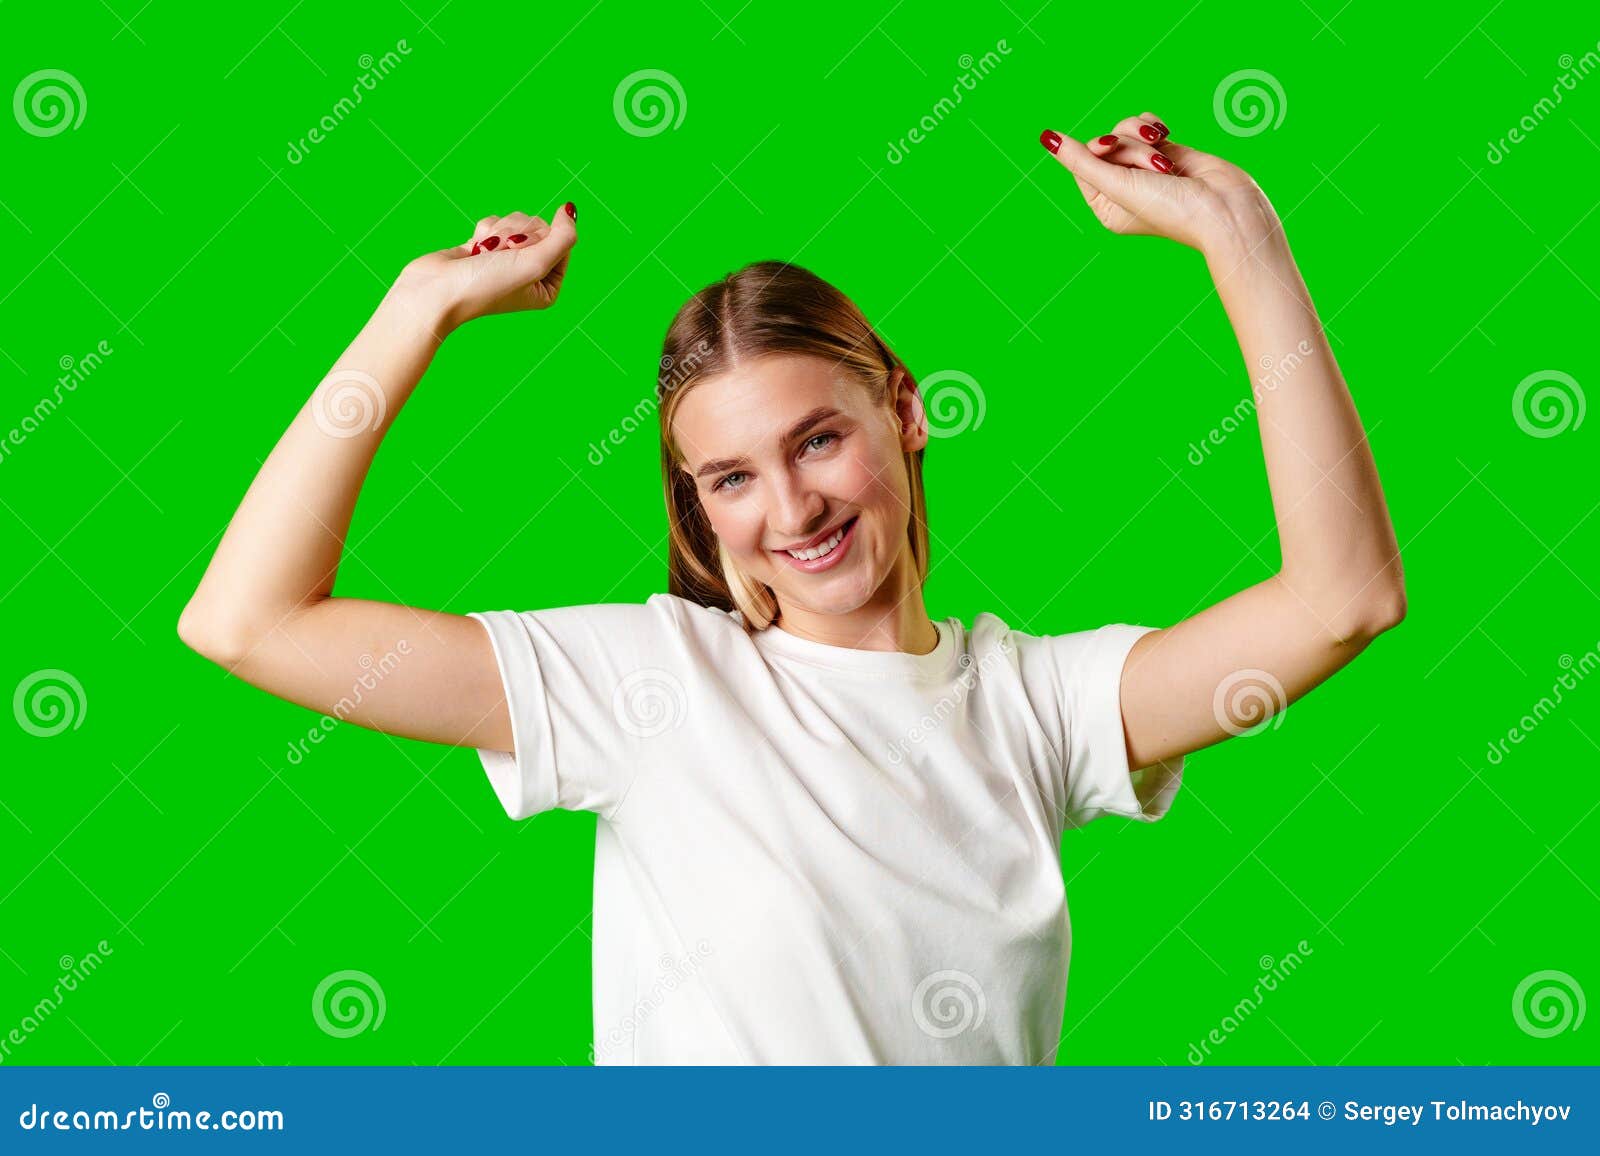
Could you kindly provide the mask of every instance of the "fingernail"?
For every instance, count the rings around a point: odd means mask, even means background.
[[[1169,129],[1162,122],[1156,121],[1154,126],[1162,137],[1169,135]]]
[[[500,238],[494,235],[484,238],[481,243],[483,248],[487,250],[493,250],[499,246]]]
[[[478,255],[481,251],[481,242],[474,242],[473,246],[469,255]]]
[[[1140,135],[1147,141],[1153,142],[1159,139],[1161,135],[1154,126],[1146,124],[1141,124],[1139,128]]]
[[[575,205],[569,201],[563,207],[571,219],[575,221],[576,215]]]
[[[1113,134],[1108,134],[1097,138],[1097,143],[1108,147],[1116,144],[1118,138]]]
[[[1040,142],[1050,153],[1056,153],[1063,140],[1062,136],[1053,130],[1044,130],[1040,136]]]
[[[1164,173],[1169,173],[1172,169],[1172,162],[1160,152],[1152,154],[1151,162],[1154,167]]]
[[[508,242],[514,244],[521,244],[527,240],[527,235],[518,233],[507,238]]]

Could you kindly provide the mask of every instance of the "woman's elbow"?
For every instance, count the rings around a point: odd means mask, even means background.
[[[214,619],[191,601],[181,613],[177,623],[177,633],[184,645],[204,658],[224,666],[231,666],[245,650],[235,632],[219,628]]]
[[[1403,583],[1397,583],[1378,592],[1366,592],[1357,602],[1346,609],[1341,621],[1335,625],[1342,639],[1369,642],[1381,634],[1398,626],[1405,618],[1407,611],[1407,599]]]
[[[1364,644],[1400,624],[1408,613],[1404,573],[1398,551],[1391,550],[1383,561],[1353,560],[1338,568],[1338,578],[1327,578],[1325,594],[1332,597],[1326,604],[1335,607],[1325,625],[1332,627],[1341,642],[1353,641]]]

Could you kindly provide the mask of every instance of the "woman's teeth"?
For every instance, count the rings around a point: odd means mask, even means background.
[[[828,539],[818,546],[802,551],[786,550],[790,556],[800,560],[815,560],[831,552],[838,544],[849,528],[850,522],[842,526]]]

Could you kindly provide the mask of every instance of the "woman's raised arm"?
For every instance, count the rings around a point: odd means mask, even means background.
[[[1142,767],[1240,734],[1327,679],[1405,615],[1404,582],[1396,539],[1365,432],[1271,203],[1249,175],[1227,161],[1171,141],[1163,122],[1146,112],[1087,144],[1047,131],[1041,141],[1073,175],[1096,216],[1113,232],[1169,236],[1203,253],[1251,373],[1273,367],[1252,385],[1281,550],[1279,572],[1177,624],[1139,638],[1125,663],[1120,693],[1131,767]]]
[[[184,644],[274,695],[373,729],[429,741],[511,751],[511,730],[494,655],[484,628],[468,617],[395,604],[332,596],[332,588],[358,494],[380,444],[446,335],[468,319],[489,313],[546,308],[556,300],[576,236],[574,211],[569,204],[551,224],[521,214],[481,220],[468,243],[422,256],[408,264],[375,312],[301,409],[258,471],[177,626]]]

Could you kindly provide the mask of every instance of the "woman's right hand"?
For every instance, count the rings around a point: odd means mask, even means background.
[[[576,242],[575,209],[569,201],[555,216],[553,223],[521,213],[480,219],[469,242],[420,256],[406,265],[395,287],[403,297],[414,299],[441,320],[442,335],[467,321],[488,314],[546,309],[556,301],[566,272],[571,248]]]

